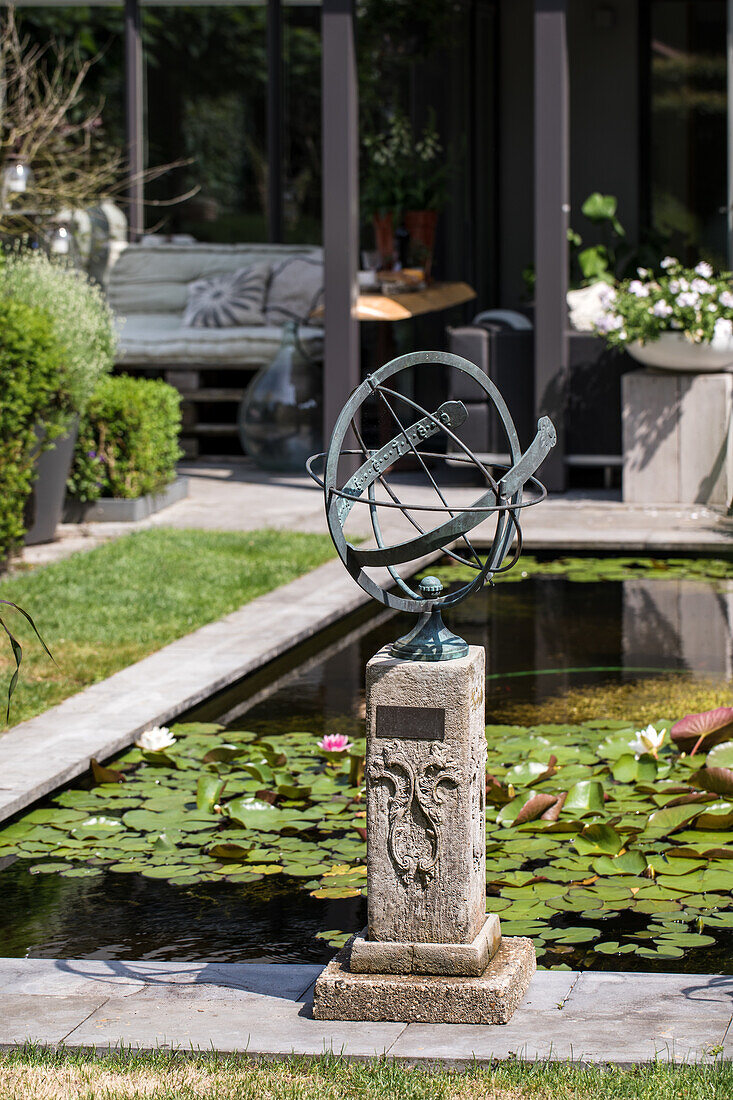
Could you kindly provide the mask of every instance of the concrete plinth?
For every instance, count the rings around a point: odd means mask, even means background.
[[[529,938],[505,938],[483,974],[477,977],[464,977],[356,973],[349,967],[353,937],[331,962],[317,979],[314,992],[313,1015],[316,1020],[383,1021],[429,1023],[506,1024],[523,998],[536,968],[534,946]]]
[[[368,939],[405,944],[471,944],[485,923],[485,785],[484,648],[471,646],[466,657],[443,662],[418,662],[392,658],[386,648],[378,652],[367,664],[367,756],[366,760],[368,901]]]
[[[488,914],[482,929],[471,944],[394,943],[383,941],[371,941],[366,936],[366,930],[354,937],[350,957],[350,967],[353,972],[394,974],[411,974],[462,976],[481,976],[501,944],[500,922],[497,914]]]
[[[624,375],[622,379],[623,423],[623,500],[635,504],[660,503],[705,504],[729,507],[733,494],[733,374],[726,372],[695,374],[664,371],[641,370]]]

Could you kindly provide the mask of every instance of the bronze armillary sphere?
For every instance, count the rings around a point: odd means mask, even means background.
[[[419,352],[398,357],[370,374],[350,395],[336,423],[327,453],[313,456],[306,463],[309,474],[324,489],[327,524],[336,549],[347,570],[365,592],[389,608],[417,613],[420,617],[414,630],[391,646],[393,655],[414,660],[439,661],[465,656],[467,643],[446,629],[441,617],[441,609],[459,603],[490,581],[493,575],[514,566],[521,552],[520,510],[545,498],[546,489],[533,475],[556,441],[556,430],[548,417],[541,417],[534,440],[522,455],[515,426],[499,390],[483,371],[466,359],[444,352]],[[462,401],[447,401],[432,413],[386,383],[405,370],[435,363],[470,376],[493,404],[505,430],[511,462],[498,482],[489,469],[456,434],[470,414]],[[447,438],[451,461],[473,465],[487,485],[469,508],[451,508],[428,463],[446,459],[446,453],[422,449],[424,443],[441,433]],[[475,578],[456,590],[444,593],[439,579],[430,576],[413,588],[399,576],[396,568],[438,549],[477,572]],[[392,466],[409,452],[438,498],[435,503],[404,504],[385,477]],[[357,412],[373,394],[397,429],[395,436],[377,450],[366,448],[359,430]],[[368,506],[376,546],[352,545],[345,536],[344,525],[356,504]],[[398,510],[417,532],[414,536],[388,546],[384,541],[379,516],[380,509]],[[478,552],[468,534],[491,516],[496,516],[496,528],[490,549]],[[339,459],[345,455],[360,455],[361,465],[343,483],[339,483]],[[385,566],[397,590],[383,587],[366,570]],[[344,440],[351,429],[359,447],[344,449]],[[435,526],[425,527],[425,517],[436,513],[444,518]],[[512,561],[502,564],[516,534],[516,544]],[[536,495],[523,501],[523,488],[530,483]],[[314,463],[324,458],[322,478],[313,471]],[[406,406],[410,415],[401,419],[394,406]],[[376,486],[383,490],[383,498],[377,499]]]

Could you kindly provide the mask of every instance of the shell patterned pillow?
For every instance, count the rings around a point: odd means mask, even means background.
[[[258,325],[264,325],[266,320],[263,310],[265,293],[270,274],[270,266],[266,264],[256,264],[225,274],[188,283],[188,298],[183,317],[183,325],[187,327],[208,328],[219,328]]]

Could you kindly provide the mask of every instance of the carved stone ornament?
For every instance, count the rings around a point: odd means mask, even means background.
[[[422,767],[413,763],[402,750],[399,743],[395,741],[384,744],[380,759],[373,760],[368,769],[368,780],[373,784],[384,782],[389,786],[388,803],[388,852],[398,875],[405,884],[414,879],[426,886],[434,877],[442,854],[444,843],[442,810],[448,791],[457,788],[460,777],[459,762],[449,756],[445,748],[439,744],[433,745]]]

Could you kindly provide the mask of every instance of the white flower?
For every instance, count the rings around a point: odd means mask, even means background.
[[[707,308],[709,312],[716,312],[718,308],[718,304],[713,302],[708,304]]]
[[[702,278],[693,279],[691,286],[693,291],[703,294],[709,293],[713,288],[709,282]]]
[[[726,308],[733,308],[733,293],[727,290],[725,290],[720,294],[719,299],[720,304]]]
[[[650,724],[645,730],[637,731],[635,735],[635,739],[629,743],[629,747],[633,750],[636,755],[648,753],[656,758],[658,751],[664,740],[666,733],[666,728],[659,732]]]
[[[650,310],[653,315],[660,318],[668,318],[673,312],[673,308],[664,300],[658,300]]]
[[[602,288],[600,289],[598,297],[600,305],[605,309],[606,309],[614,303],[616,299],[616,290],[607,284],[604,284]]]
[[[713,269],[711,265],[705,261],[701,261],[695,268],[695,272],[703,278],[708,279],[713,276]]]
[[[614,314],[603,314],[596,320],[596,326],[598,331],[603,334],[622,329],[624,323],[622,317]]]
[[[638,297],[649,297],[649,289],[639,280],[632,280],[629,285],[629,292]]]
[[[135,742],[136,746],[141,749],[152,752],[162,751],[172,746],[176,742],[176,738],[171,734],[168,728],[156,726],[144,731]]]
[[[730,340],[733,335],[733,321],[725,318],[718,318],[715,323],[714,330],[714,337],[719,340]]]
[[[641,279],[648,277],[650,273],[649,269],[638,267],[637,270],[637,274]]]
[[[670,256],[666,256],[661,262],[661,267],[666,270],[667,269],[678,264],[678,260],[675,258]]]
[[[682,291],[677,297],[677,304],[681,307],[696,307],[699,302],[699,294],[694,291]]]

